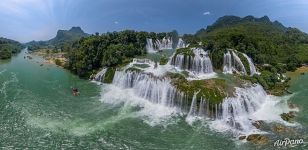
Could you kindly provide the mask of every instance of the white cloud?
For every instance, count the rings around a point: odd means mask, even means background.
[[[114,24],[119,24],[119,22],[118,21],[114,21]]]
[[[207,11],[202,14],[204,15],[208,15],[212,14],[208,11]]]

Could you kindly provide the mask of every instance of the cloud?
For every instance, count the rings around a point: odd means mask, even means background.
[[[207,11],[202,14],[204,15],[208,15],[212,14],[208,11]]]
[[[114,21],[114,24],[119,24],[119,22],[118,21]]]

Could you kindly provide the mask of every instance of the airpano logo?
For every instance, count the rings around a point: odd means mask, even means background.
[[[279,140],[275,141],[274,146],[279,146],[277,147],[284,146],[294,146],[299,145],[304,143],[304,140],[302,139],[292,139],[286,138],[283,140]]]

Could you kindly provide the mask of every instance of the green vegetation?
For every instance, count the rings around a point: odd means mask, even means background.
[[[260,83],[264,88],[264,89],[268,90],[269,93],[273,95],[279,96],[284,94],[286,90],[289,86],[288,82],[290,79],[291,78],[284,77],[279,73],[280,71],[275,68],[279,68],[276,66],[260,66],[262,67],[258,67],[262,70],[260,75],[255,75],[251,77],[249,76],[241,76],[242,79],[250,81],[253,83]]]
[[[61,66],[62,64],[62,62],[58,59],[56,59],[54,60],[56,65]]]
[[[269,64],[273,65],[278,63],[287,64],[286,70],[292,70],[304,63],[308,63],[308,51],[307,47],[308,41],[308,35],[294,28],[287,28],[278,22],[271,22],[268,17],[256,18],[249,16],[242,18],[231,16],[226,16],[219,19],[211,26],[206,29],[199,30],[194,37],[202,41],[203,46],[211,51],[214,68],[221,68],[222,64],[221,59],[215,59],[218,58],[222,58],[222,55],[226,48],[232,48],[245,53],[253,59],[256,64]]]
[[[167,64],[169,59],[168,58],[167,56],[163,55],[160,59],[159,64],[162,65],[166,65]]]
[[[192,48],[181,48],[176,50],[176,54],[175,55],[181,54],[185,56],[190,56],[194,57],[194,54],[192,50],[190,49]]]
[[[109,67],[111,68],[108,68],[105,74],[103,81],[105,83],[112,83],[115,73],[116,69],[113,67]]]
[[[146,52],[145,46],[146,44],[146,38],[162,38],[168,35],[170,33],[158,33],[138,32],[131,30],[127,30],[119,32],[110,32],[100,35],[93,35],[85,38],[81,38],[77,43],[76,41],[68,51],[68,58],[69,62],[68,65],[68,69],[72,71],[82,77],[89,77],[91,70],[97,70],[103,67],[121,67],[127,64],[134,58],[139,56],[145,56]],[[164,63],[165,60],[161,62]]]
[[[184,75],[177,73],[169,73],[166,75],[172,79],[172,83],[176,88],[185,93],[188,97],[188,99],[192,99],[194,93],[198,92],[197,97],[200,101],[201,97],[209,101],[211,105],[221,103],[223,100],[228,94],[227,92],[230,90],[225,81],[226,80],[221,79],[217,79],[197,80],[189,81],[185,79]]]
[[[4,38],[0,38],[0,59],[7,59],[11,58],[12,55],[17,53],[20,52],[23,47],[23,45],[16,41]]]
[[[250,70],[250,66],[248,61],[246,57],[241,53],[237,52],[235,52],[239,57],[241,60],[244,66],[248,76],[249,75],[251,74]]]
[[[212,25],[200,30],[194,35],[184,35],[184,40],[192,42],[192,44],[197,45],[198,41],[202,41],[201,47],[208,49],[214,68],[221,69],[223,62],[223,55],[229,48],[238,50],[238,51],[246,54],[253,59],[254,63],[256,63],[261,75],[255,75],[252,77],[241,77],[254,83],[259,83],[272,94],[277,95],[283,94],[288,85],[288,79],[281,83],[280,75],[288,71],[293,71],[300,66],[308,63],[308,35],[295,28],[287,28],[277,21],[271,22],[267,16],[260,18],[256,18],[252,16],[249,16],[242,18],[234,16],[225,16],[220,18]],[[244,65],[248,74],[250,74],[249,64],[246,58],[239,53],[238,54]]]
[[[125,72],[142,72],[142,70],[138,68],[134,67],[131,67],[127,69],[126,68]]]

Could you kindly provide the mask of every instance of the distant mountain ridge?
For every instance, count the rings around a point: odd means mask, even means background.
[[[60,48],[64,45],[69,45],[78,40],[84,37],[87,37],[91,35],[87,33],[86,33],[79,27],[72,27],[71,29],[67,30],[58,30],[56,36],[53,38],[49,40],[45,41],[32,41],[25,44],[30,48],[30,50],[38,49],[44,47],[56,47]]]
[[[247,24],[251,23],[258,24],[262,24],[272,26],[275,28],[285,31],[290,28],[284,26],[283,24],[276,20],[272,22],[269,18],[268,16],[265,16],[258,18],[250,15],[242,18],[237,16],[236,16],[229,15],[218,18],[213,24],[206,27],[206,28],[201,29],[195,33],[198,37],[202,32],[210,32],[216,30],[214,29],[218,29],[226,27],[231,27],[235,25],[242,24]]]
[[[55,45],[60,43],[67,42],[72,42],[80,39],[80,38],[89,36],[90,35],[86,33],[79,27],[73,27],[69,30],[58,30],[57,33],[56,37],[53,37],[55,38],[49,40],[48,43],[51,44]]]
[[[202,41],[204,47],[217,53],[218,51],[223,54],[225,49],[230,48],[243,52],[250,56],[256,64],[270,64],[274,65],[279,64],[286,64],[292,70],[302,64],[308,63],[308,34],[303,32],[296,28],[286,27],[278,21],[272,21],[266,16],[259,18],[251,16],[242,17],[232,16],[223,16],[211,25],[197,31],[195,35],[191,35],[196,38],[195,41]],[[222,65],[220,61],[217,62],[212,62],[216,68]],[[222,58],[218,58],[215,60],[221,60]],[[192,43],[189,40],[188,43]],[[221,55],[216,56],[220,57]]]

